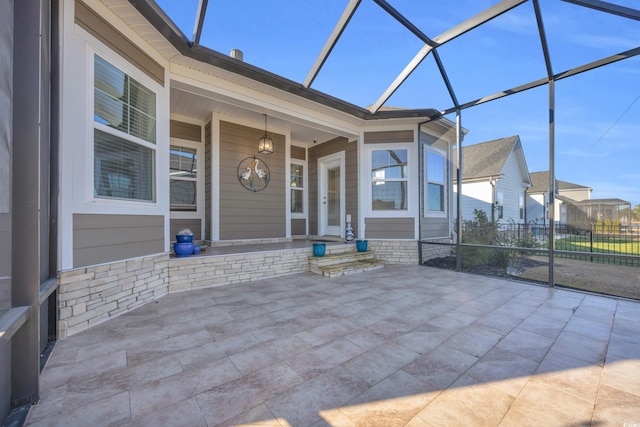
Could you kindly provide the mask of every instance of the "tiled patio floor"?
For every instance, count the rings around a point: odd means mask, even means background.
[[[329,426],[626,426],[640,425],[640,303],[626,301],[417,266],[386,266],[383,270],[329,280],[309,273],[171,295],[58,343],[41,378],[41,403],[33,407],[26,425],[35,426]]]

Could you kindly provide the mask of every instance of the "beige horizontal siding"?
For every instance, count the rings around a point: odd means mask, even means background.
[[[308,200],[309,208],[309,235],[318,235],[318,205],[317,201],[318,195],[318,159],[345,150],[345,213],[352,215],[352,226],[354,229],[354,235],[358,235],[357,225],[359,212],[358,207],[358,146],[357,142],[349,142],[345,137],[339,137],[332,140],[316,146],[309,148],[309,161],[308,165],[309,179],[309,196]]]
[[[366,239],[414,239],[414,218],[365,218]]]
[[[77,0],[75,2],[75,23],[81,27],[142,71],[157,82],[164,86],[164,68],[140,48],[133,43],[115,28],[82,2]]]
[[[188,140],[197,142],[201,142],[202,137],[201,132],[201,126],[174,120],[170,120],[170,137]]]
[[[291,147],[291,158],[294,159],[302,160],[306,160],[306,151],[304,147],[292,146]]]
[[[365,132],[364,137],[364,144],[389,143],[399,143],[414,142],[414,134],[413,130],[401,130],[399,131],[387,131],[369,132]]]
[[[274,143],[274,153],[269,155],[257,154],[258,140],[264,135],[264,129],[256,129],[228,122],[220,121],[220,174],[218,178],[220,185],[220,240],[226,240],[286,237],[285,162],[285,136],[268,132]],[[261,167],[266,163],[270,173],[270,182],[266,188],[257,192],[250,191],[244,188],[238,178],[238,165],[244,158],[255,156],[262,161]]]
[[[114,215],[92,214],[73,214],[73,264],[74,268],[122,260],[164,252],[164,217],[159,215]]]
[[[292,236],[301,236],[306,235],[306,219],[292,219],[291,222],[291,232]]]
[[[194,240],[202,240],[201,229],[201,219],[170,219],[170,240],[176,240],[175,236],[181,229],[186,228],[190,229],[193,233],[194,237]]]

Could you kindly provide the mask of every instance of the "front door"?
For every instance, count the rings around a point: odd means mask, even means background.
[[[343,222],[344,214],[344,190],[345,186],[344,177],[344,152],[341,152],[318,159],[318,169],[320,174],[319,181],[319,235],[324,236],[334,236],[343,237],[344,226]]]

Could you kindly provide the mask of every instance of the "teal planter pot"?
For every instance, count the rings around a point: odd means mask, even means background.
[[[368,249],[368,240],[357,240],[356,243],[356,248],[358,252],[366,252]]]
[[[313,252],[314,256],[319,257],[321,257],[325,255],[326,248],[326,244],[324,243],[313,243]]]

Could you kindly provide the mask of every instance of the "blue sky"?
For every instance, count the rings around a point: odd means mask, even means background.
[[[556,83],[555,115],[556,175],[558,179],[593,187],[592,198],[620,198],[640,205],[640,58],[634,57]],[[236,0],[222,2],[210,1],[200,43],[225,54],[234,48],[241,49],[247,62],[298,82],[304,81],[319,52],[348,2],[344,0]],[[464,103],[544,77],[546,72],[531,1],[496,18],[481,28],[471,31],[440,47],[438,51],[459,102]],[[371,0],[363,1],[312,87],[363,107],[375,103],[385,89],[424,45]],[[558,0],[540,0],[554,74],[640,46],[640,22],[577,6]],[[516,134],[520,135],[530,172],[548,170],[548,88],[544,86],[462,111],[462,124],[469,131],[464,146]],[[454,3],[432,0],[388,0],[390,4],[411,20],[431,39],[498,2],[486,0],[458,0]],[[398,107],[447,109],[453,105],[430,54],[385,105]],[[197,1],[157,1],[190,39],[192,33]],[[639,8],[638,0],[615,0],[616,5]]]

